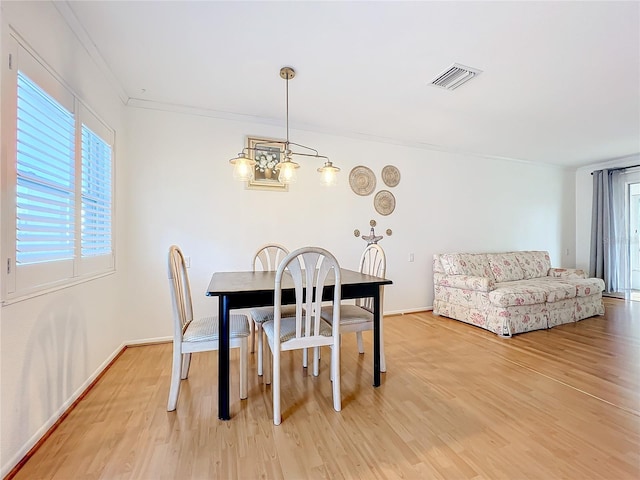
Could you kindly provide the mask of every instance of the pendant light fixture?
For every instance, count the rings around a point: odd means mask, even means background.
[[[279,141],[259,142],[250,147],[246,147],[234,158],[229,161],[234,167],[234,178],[244,181],[252,179],[255,171],[256,162],[249,155],[249,151],[255,151],[262,144],[279,145],[283,155],[283,160],[274,167],[278,172],[280,182],[286,184],[295,182],[297,175],[296,170],[301,166],[291,158],[297,156],[310,157],[324,160],[324,165],[316,170],[321,174],[321,184],[329,186],[337,183],[337,173],[341,170],[332,164],[328,157],[321,155],[313,148],[289,141],[289,81],[295,77],[295,70],[291,67],[282,67],[279,74],[286,82],[286,141]],[[292,147],[300,147],[307,152],[294,151]]]

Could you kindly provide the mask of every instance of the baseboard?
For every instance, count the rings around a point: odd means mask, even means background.
[[[106,372],[109,368],[128,347],[133,347],[151,344],[165,343],[173,340],[172,336],[167,337],[158,337],[146,339],[123,342],[94,372],[46,422],[2,468],[0,472],[0,479],[9,480],[15,476],[20,469],[55,430],[60,424]]]
[[[129,340],[123,344],[127,347],[131,347],[156,344],[171,342],[173,341],[173,336],[168,336],[164,337],[157,337],[145,339],[137,340]]]
[[[410,309],[397,310],[384,312],[384,316],[401,315],[429,311],[433,310],[433,306],[425,306],[427,307],[423,307]]]

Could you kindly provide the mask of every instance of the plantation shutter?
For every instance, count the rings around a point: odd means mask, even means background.
[[[112,167],[111,163],[112,153],[112,147],[83,123],[82,128],[82,186],[81,255],[85,257],[112,254],[112,248],[112,193],[111,177]]]
[[[8,69],[3,70],[2,106],[3,110],[3,157],[2,220],[4,241],[0,245],[3,261],[3,274],[0,280],[0,302],[9,303],[115,272],[114,183],[115,131],[106,123],[65,84],[63,80],[17,38],[10,35],[6,41],[9,58]]]
[[[22,72],[18,72],[17,91],[17,125],[16,164],[17,181],[16,190],[16,263],[20,265],[73,258],[75,245],[74,162],[74,115],[36,85]]]

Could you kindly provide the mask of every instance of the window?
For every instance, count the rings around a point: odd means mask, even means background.
[[[109,145],[85,125],[82,125],[82,218],[81,241],[81,253],[83,257],[106,255],[111,253],[112,246],[111,225],[112,221],[111,210],[111,163],[112,151]]]
[[[26,77],[22,72],[18,72],[17,89],[17,139],[16,166],[17,174],[16,205],[16,266],[34,263],[74,258],[74,189],[75,185],[74,144],[74,115],[57,102]]]
[[[3,284],[3,301],[67,285],[113,271],[114,267],[113,226],[113,132],[100,119],[30,52],[13,39],[11,59],[3,80],[3,126],[4,172],[2,226],[16,235],[4,234],[2,251],[6,262],[6,280]],[[4,78],[10,78],[9,86],[4,82]]]

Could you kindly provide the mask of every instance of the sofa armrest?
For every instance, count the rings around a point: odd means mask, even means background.
[[[472,290],[485,292],[489,292],[495,289],[495,284],[494,280],[487,277],[472,276],[466,275],[450,275],[442,273],[434,273],[434,284],[437,286],[453,287],[468,290]]]
[[[579,278],[584,279],[588,278],[588,277],[585,271],[581,269],[576,269],[554,268],[549,268],[548,276],[556,278]]]

